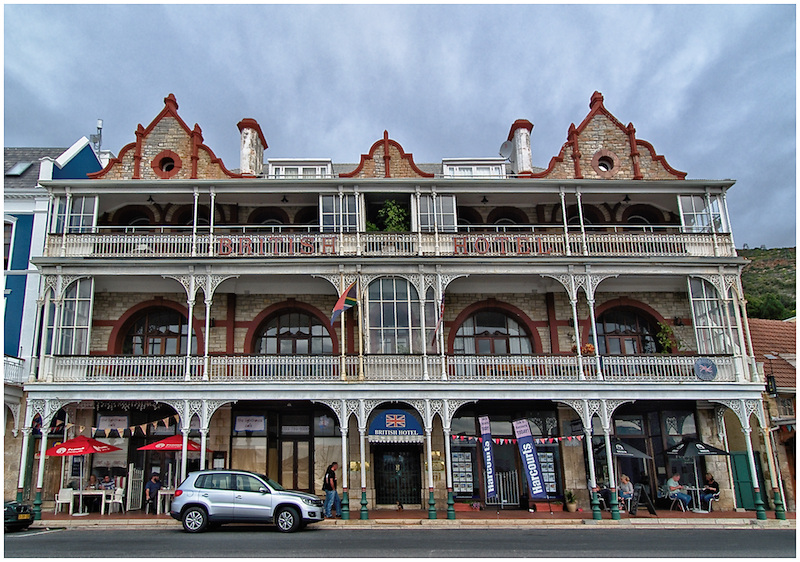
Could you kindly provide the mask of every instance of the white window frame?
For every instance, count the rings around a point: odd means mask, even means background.
[[[431,195],[425,194],[421,194],[419,198],[418,219],[418,227],[420,232],[456,232],[457,228],[456,199],[456,195],[445,195],[437,194],[435,198]],[[443,200],[447,200],[452,202],[452,212],[444,210]]]
[[[271,159],[269,162],[269,177],[277,179],[310,179],[332,177],[332,164],[330,160],[323,160],[315,159],[311,160],[297,159]]]
[[[17,217],[6,215],[4,217],[4,244],[5,242],[5,229],[8,224],[11,228],[11,232],[9,241],[7,261],[5,265],[5,271],[11,271],[13,256],[16,233]]]
[[[349,233],[353,233],[358,231],[360,223],[359,200],[358,194],[348,193],[343,193],[339,194],[319,194],[319,227],[321,232]],[[332,209],[328,212],[325,207],[329,205]],[[326,218],[330,218],[332,222],[326,223]]]
[[[98,196],[67,196],[54,197],[51,206],[51,217],[50,234],[56,234],[96,232],[96,226],[99,200]],[[87,201],[92,201],[92,208],[90,212],[86,212]],[[80,205],[80,212],[74,212],[76,205]]]
[[[707,194],[677,195],[682,227],[682,231],[692,233],[718,233],[729,232],[727,218],[724,211],[725,205],[721,195]]]
[[[700,354],[719,355],[740,355],[738,326],[731,324],[730,320],[735,317],[734,304],[730,294],[728,299],[722,299],[714,286],[706,280],[700,277],[689,277],[687,280],[692,312],[693,323],[697,345],[697,349]]]
[[[497,158],[473,159],[442,159],[443,176],[453,178],[506,178],[505,164],[505,160]]]
[[[88,355],[91,333],[91,328],[93,309],[93,278],[83,277],[70,284],[64,292],[61,305],[61,320],[59,328],[58,347],[59,355]],[[88,296],[81,296],[81,289],[88,284]],[[72,318],[68,317],[70,303],[74,303]],[[81,309],[83,309],[85,314],[84,322],[79,322]],[[74,336],[81,331],[83,332],[83,340],[78,339]],[[74,286],[75,296],[68,296]],[[67,341],[68,334],[73,336]]]
[[[415,286],[403,277],[382,277],[372,281],[366,291],[365,299],[366,347],[369,353],[394,355],[421,354],[426,343],[421,339],[429,335],[422,333],[422,314],[424,310]],[[408,326],[398,326],[396,321],[398,309],[403,306],[408,318]],[[384,300],[383,295],[382,283],[392,282],[392,298]],[[403,300],[397,297],[397,283],[405,283],[407,299]],[[388,305],[393,309],[394,322],[386,322],[384,315],[384,305]],[[378,283],[378,294],[377,299],[371,296],[370,289]],[[399,342],[404,339],[408,342],[407,350],[402,347]],[[372,319],[376,314],[379,319],[376,325],[372,325]],[[414,307],[418,324],[414,324]]]

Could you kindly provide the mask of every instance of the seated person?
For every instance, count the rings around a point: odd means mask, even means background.
[[[95,512],[100,511],[101,497],[93,495],[83,496],[83,502],[84,506],[88,512]],[[97,477],[93,474],[91,474],[87,482],[85,489],[88,490],[94,490],[98,488],[98,484]]]
[[[115,483],[111,479],[109,475],[105,475],[99,485],[99,489],[108,490],[112,491],[115,490]]]
[[[687,509],[692,500],[691,496],[681,491],[685,489],[685,487],[679,483],[680,477],[680,473],[675,473],[671,478],[667,480],[666,484],[668,491],[667,497],[670,499],[679,499],[685,509]]]
[[[629,499],[633,497],[634,488],[628,476],[623,473],[620,477],[619,494],[620,500],[625,500]]]
[[[705,473],[706,482],[704,488],[700,491],[701,509],[703,502],[707,504],[710,512],[711,505],[710,501],[712,497],[719,493],[720,487],[718,483],[714,479],[713,475],[710,473]]]
[[[158,473],[153,473],[150,479],[145,486],[145,504],[149,505],[150,513],[153,514],[157,514],[157,510],[158,492],[161,488],[160,477]]]

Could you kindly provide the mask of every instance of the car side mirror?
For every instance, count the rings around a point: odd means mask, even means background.
[[[270,490],[265,487],[260,487],[258,491],[263,494],[268,494]]]

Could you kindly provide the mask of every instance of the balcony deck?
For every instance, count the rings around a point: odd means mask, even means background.
[[[634,383],[680,383],[737,382],[735,357],[729,356],[702,357],[705,366],[711,360],[716,368],[713,377],[697,377],[696,368],[700,356],[676,355],[660,355],[583,357],[556,355],[506,356],[423,356],[419,355],[313,356],[262,356],[255,356],[58,356],[45,358],[42,373],[52,373],[52,382],[107,382],[111,383],[140,382],[278,383],[325,382],[377,383],[443,381],[474,383],[499,382],[516,382],[521,383],[599,381]]]

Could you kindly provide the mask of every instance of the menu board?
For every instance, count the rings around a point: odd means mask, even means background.
[[[457,494],[469,494],[471,497],[474,491],[473,474],[473,453],[469,451],[451,453],[452,461],[453,490]]]
[[[553,452],[537,452],[543,478],[546,490],[549,494],[557,493],[556,478],[556,465]]]

